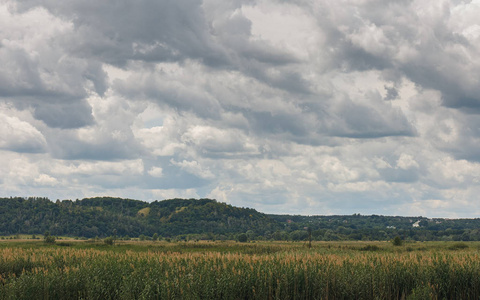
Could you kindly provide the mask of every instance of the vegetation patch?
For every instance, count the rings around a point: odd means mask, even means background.
[[[453,250],[461,250],[469,248],[469,247],[466,243],[462,242],[458,242],[448,247],[448,249]]]
[[[377,245],[369,245],[365,246],[359,249],[362,251],[376,251],[380,250],[380,246],[379,248]]]
[[[138,211],[137,216],[147,217],[149,215],[151,208],[149,207],[145,207],[147,208],[144,208]]]
[[[0,246],[0,299],[164,299],[480,299],[480,259],[474,246],[458,252],[450,252],[453,243],[444,243],[442,247],[429,243],[425,246],[428,250],[418,252],[413,246],[410,252],[386,242],[382,247],[371,244],[339,242],[326,244],[313,242],[312,248],[305,247],[305,243],[277,242],[240,243],[235,241],[221,242],[119,242],[113,245],[72,242],[70,247],[59,247],[59,243],[49,245],[37,240],[21,243],[3,242]]]
[[[72,243],[68,242],[57,242],[56,244],[59,246],[64,247],[68,247],[72,246]]]

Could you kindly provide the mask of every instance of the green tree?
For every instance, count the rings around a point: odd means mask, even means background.
[[[429,224],[427,220],[422,220],[417,224],[421,227],[428,227]]]
[[[290,239],[294,241],[303,241],[308,239],[308,232],[304,230],[296,230],[290,233]]]
[[[237,239],[238,241],[243,243],[248,241],[248,236],[244,233],[240,233],[237,237]]]
[[[104,243],[108,245],[113,245],[114,243],[114,238],[110,236],[111,237],[108,237],[104,239]]]
[[[44,234],[44,241],[47,243],[51,244],[55,243],[55,237],[51,235],[49,231],[46,231]]]
[[[403,243],[402,238],[401,240],[400,236],[396,236],[393,240],[392,242],[394,246],[401,246]]]
[[[254,240],[256,238],[256,234],[253,230],[250,230],[246,231],[246,234],[249,240]]]

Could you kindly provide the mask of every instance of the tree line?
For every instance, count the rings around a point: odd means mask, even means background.
[[[151,202],[109,197],[100,197],[71,200],[53,201],[43,197],[12,197],[0,199],[0,236],[23,234],[42,234],[47,231],[53,236],[66,236],[92,238],[97,237],[102,238],[114,235],[120,238],[139,237],[145,239],[159,238],[194,239],[236,239],[241,235],[240,239],[255,240],[271,240],[302,241],[310,239],[315,240],[390,240],[398,236],[403,239],[420,241],[437,240],[476,241],[480,240],[480,219],[430,219],[423,217],[378,216],[379,215],[309,216],[264,214],[250,208],[240,208],[210,199],[175,199]]]

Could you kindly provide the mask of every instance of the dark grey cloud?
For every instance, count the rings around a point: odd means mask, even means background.
[[[385,86],[386,92],[387,90],[387,95],[385,96],[385,100],[393,100],[397,99],[399,95],[397,89],[395,87],[391,87]]]
[[[292,113],[288,113],[256,112],[245,112],[245,115],[250,119],[250,123],[254,132],[263,133],[268,135],[285,134],[291,134],[290,138],[295,137],[293,136],[299,137],[308,135],[312,130],[314,128],[309,128],[309,124],[303,120],[300,123],[299,118],[299,114]]]
[[[122,81],[115,81],[114,86],[115,90],[122,95],[131,99],[147,99],[162,106],[167,106],[179,111],[192,112],[203,118],[208,118],[217,119],[220,117],[221,107],[217,100],[207,93],[197,89],[193,86],[184,85],[160,73],[155,74],[151,74],[142,75],[138,77],[132,77]]]
[[[202,2],[197,0],[164,1],[142,0],[134,3],[127,1],[74,1],[59,3],[55,1],[25,1],[20,5],[25,9],[41,5],[56,15],[73,22],[75,29],[75,35],[65,37],[64,42],[68,43],[70,53],[87,58],[95,57],[107,63],[123,67],[130,60],[159,61],[177,61],[189,58],[204,60],[205,63],[220,64],[224,55],[212,41],[201,7]]]
[[[480,99],[478,95],[480,94],[480,81],[477,79],[480,75],[480,71],[476,70],[465,70],[464,66],[471,63],[467,61],[451,61],[449,57],[443,58],[443,57],[433,61],[425,62],[423,56],[419,60],[407,65],[402,68],[406,75],[416,83],[425,88],[431,88],[442,92],[442,96],[443,104],[447,107],[472,109],[478,112],[478,108],[480,105]],[[427,53],[436,49],[427,49],[425,55],[427,57]]]
[[[374,138],[390,136],[415,136],[415,129],[408,121],[400,110],[390,106],[388,102],[383,102],[379,94],[366,94],[364,99],[374,98],[373,104],[365,105],[372,101],[353,101],[346,97],[335,99],[328,111],[329,116],[324,124],[327,130],[331,135],[335,136],[357,138]]]
[[[436,119],[437,126],[430,131],[432,137],[432,141],[435,146],[451,154],[457,159],[464,159],[469,161],[480,162],[480,116],[476,114],[466,114],[460,111],[453,114],[440,114]]]
[[[306,80],[303,77],[298,71],[290,69],[279,70],[277,65],[276,69],[272,69],[268,66],[261,64],[255,61],[243,63],[242,71],[246,74],[270,86],[296,94],[303,94],[307,95],[312,93],[311,88],[311,84]]]
[[[418,170],[416,169],[411,169],[391,168],[388,168],[379,170],[381,176],[385,181],[389,182],[412,183],[416,182],[420,179],[420,175]]]
[[[34,116],[39,120],[41,120],[50,127],[55,128],[78,128],[93,124],[94,122],[90,105],[84,100],[71,103],[40,103],[42,104],[37,103],[31,104],[34,108]]]

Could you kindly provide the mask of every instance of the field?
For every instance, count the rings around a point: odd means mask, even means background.
[[[309,248],[305,243],[273,242],[240,243],[234,242],[124,242],[111,245],[81,241],[58,241],[52,246],[39,241],[9,241],[0,242],[0,299],[480,299],[480,244],[447,242],[411,243],[400,246],[385,242],[316,242]]]

